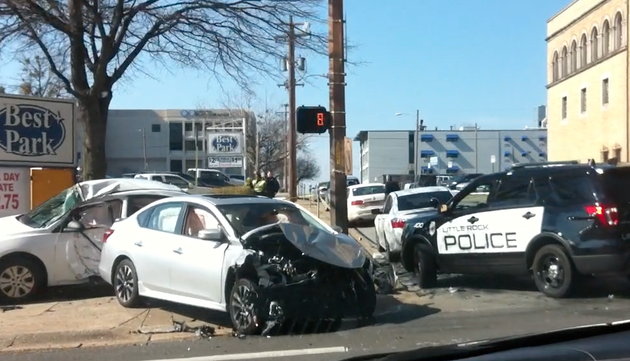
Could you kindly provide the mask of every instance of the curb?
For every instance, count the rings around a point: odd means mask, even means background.
[[[5,352],[15,352],[77,348],[96,347],[101,347],[119,345],[135,345],[144,346],[151,342],[171,341],[197,340],[202,338],[194,333],[188,332],[169,332],[149,334],[144,334],[134,330],[122,329],[120,330],[97,330],[74,332],[75,331],[59,332],[46,332],[15,335],[11,337],[0,336],[0,353]],[[218,328],[212,337],[223,337],[232,335],[232,330],[225,328]]]

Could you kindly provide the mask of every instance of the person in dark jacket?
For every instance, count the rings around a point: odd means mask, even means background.
[[[274,198],[277,193],[278,193],[280,189],[280,185],[278,181],[273,175],[273,174],[270,170],[267,174],[266,181],[266,192],[268,197],[270,198]]]
[[[400,189],[398,182],[393,181],[391,177],[391,175],[387,175],[387,180],[385,184],[385,196],[386,196],[390,193],[397,191],[401,190]]]

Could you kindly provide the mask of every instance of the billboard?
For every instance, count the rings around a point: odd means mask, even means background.
[[[69,100],[17,96],[1,94],[0,99],[0,166],[51,167],[76,167],[75,137],[75,104]]]
[[[242,134],[238,133],[210,133],[208,136],[208,140],[207,153],[215,155],[222,155],[243,154]]]

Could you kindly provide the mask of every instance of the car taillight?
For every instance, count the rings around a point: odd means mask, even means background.
[[[588,214],[593,216],[597,218],[604,226],[613,226],[617,225],[619,220],[618,215],[618,211],[616,207],[612,205],[594,205],[590,206],[586,206],[585,209]]]
[[[352,206],[361,205],[364,203],[362,200],[358,200],[356,201],[352,201],[351,204]]]
[[[114,232],[114,230],[109,229],[107,230],[106,230],[103,236],[103,243],[106,243],[108,239]]]
[[[405,222],[404,220],[397,219],[393,219],[391,222],[392,228],[404,228]]]

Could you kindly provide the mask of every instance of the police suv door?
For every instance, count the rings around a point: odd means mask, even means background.
[[[472,183],[464,192],[469,192],[449,209],[451,219],[440,226],[437,231],[437,242],[440,266],[443,272],[448,273],[480,274],[513,273],[517,271],[526,272],[523,260],[527,244],[540,230],[542,222],[542,207],[535,207],[535,193],[529,180],[505,176],[501,179],[484,177]]]

